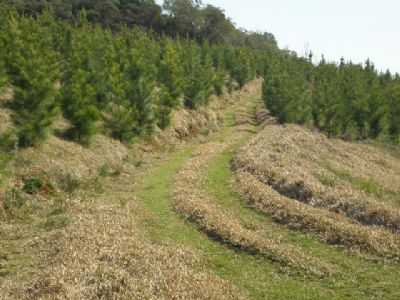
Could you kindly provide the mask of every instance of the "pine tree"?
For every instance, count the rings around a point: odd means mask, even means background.
[[[4,54],[2,50],[6,47],[2,46],[1,39],[0,37],[0,40],[0,79],[0,95],[2,94],[6,85],[7,81],[6,71],[5,64],[5,52]]]
[[[108,133],[114,138],[124,142],[131,142],[137,133],[138,123],[137,125],[138,115],[135,107],[129,101],[127,93],[130,84],[125,75],[125,69],[128,65],[128,50],[125,39],[119,36],[114,39],[112,45],[110,42],[107,48],[107,56],[109,61],[109,80],[108,84],[110,89],[110,96],[106,104],[103,114],[104,125]]]
[[[213,65],[213,67],[215,71],[213,83],[213,88],[214,92],[217,96],[221,96],[223,93],[225,85],[226,75],[224,56],[224,54],[221,48],[222,47],[214,46],[211,50],[211,54]]]
[[[235,57],[235,61],[232,66],[231,73],[232,78],[238,83],[240,89],[241,88],[247,83],[247,82],[253,78],[254,72],[253,68],[252,67],[250,57],[248,53],[245,49],[237,49]]]
[[[56,84],[59,75],[58,64],[59,59],[57,54],[52,47],[51,38],[49,27],[40,25],[42,21],[52,23],[53,21],[50,15],[45,14],[38,20],[10,15],[7,21],[5,40],[7,54],[5,58],[5,66],[14,94],[14,98],[10,105],[13,111],[12,118],[16,128],[16,133],[18,140],[18,144],[23,147],[27,147],[37,145],[45,139],[58,112],[56,100],[57,93]]]
[[[400,85],[398,84],[392,83],[388,85],[386,92],[387,101],[389,110],[388,111],[389,134],[392,141],[398,144],[400,143]]]
[[[338,119],[341,105],[339,80],[337,68],[335,64],[329,64],[322,60],[315,71],[313,93],[313,115],[314,125],[320,129],[328,133],[329,136],[337,136],[340,132],[340,124]]]
[[[135,32],[128,37],[128,50],[127,65],[125,69],[125,77],[127,81],[126,92],[127,99],[137,114],[137,128],[134,129],[137,135],[149,134],[153,131],[156,121],[155,104],[158,96],[156,88],[157,70],[156,66],[158,63],[156,57],[159,57],[160,53],[158,45],[145,34],[141,32]]]
[[[228,73],[229,77],[227,81],[227,86],[229,94],[230,93],[234,90],[235,86],[235,80],[232,75],[234,67],[235,67],[235,61],[234,56],[235,58],[235,52],[233,47],[226,46],[223,50],[223,56],[224,68],[227,73]]]
[[[160,63],[158,74],[159,74],[158,79],[160,83],[164,86],[172,98],[171,105],[173,109],[179,105],[179,99],[183,92],[184,78],[184,73],[183,66],[180,60],[180,51],[181,51],[179,42],[175,42],[175,43],[168,39],[165,39],[162,51],[162,57]]]
[[[211,57],[205,54],[202,58],[201,48],[194,43],[189,43],[185,49],[185,79],[186,77],[184,88],[185,106],[191,109],[195,109],[202,105],[207,105],[208,99],[212,92],[212,85],[214,74]]]
[[[180,99],[183,93],[184,77],[184,70],[180,60],[180,51],[181,51],[179,42],[173,42],[169,39],[165,39],[162,51],[161,60],[158,69],[158,76],[159,86],[157,94],[156,107],[156,117],[158,126],[163,129],[169,126],[170,122],[170,116],[173,109],[177,108],[180,104]]]
[[[170,124],[171,120],[171,114],[173,110],[174,106],[174,102],[177,100],[170,94],[168,88],[163,85],[160,85],[155,96],[155,117],[157,121],[157,126],[162,129],[163,129],[167,128]]]
[[[95,76],[93,66],[95,58],[92,53],[91,32],[85,20],[84,14],[81,18],[81,26],[76,29],[72,29],[67,32],[65,41],[66,57],[64,68],[64,73],[62,79],[62,107],[65,118],[69,120],[72,126],[67,134],[75,140],[84,144],[89,144],[97,129],[97,122],[100,118],[100,113],[97,106],[97,94],[95,85],[93,84]]]

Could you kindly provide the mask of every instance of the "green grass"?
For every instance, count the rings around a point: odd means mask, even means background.
[[[279,272],[275,266],[257,257],[237,252],[211,240],[205,235],[198,231],[194,225],[188,223],[173,211],[171,203],[174,176],[186,160],[191,157],[192,147],[183,151],[176,153],[166,162],[148,174],[140,184],[138,196],[144,205],[152,214],[144,220],[145,228],[153,241],[163,243],[180,244],[196,250],[208,261],[210,269],[221,277],[232,281],[236,285],[249,293],[252,299],[266,299],[270,297],[274,299],[332,299],[329,291],[307,284],[305,280],[294,279]]]
[[[400,266],[378,261],[369,260],[359,255],[353,255],[341,248],[326,245],[318,240],[315,236],[292,231],[276,224],[267,216],[247,206],[244,200],[234,191],[233,174],[229,166],[235,151],[242,141],[213,160],[204,174],[206,178],[203,187],[220,205],[229,210],[247,226],[256,229],[267,237],[280,238],[283,242],[297,247],[312,255],[336,266],[340,274],[330,279],[319,280],[284,274],[274,264],[263,258],[236,251],[210,239],[193,225],[174,212],[172,205],[173,197],[174,177],[192,155],[197,147],[195,143],[169,155],[168,159],[153,166],[139,183],[137,196],[149,213],[143,219],[142,225],[153,242],[185,246],[198,252],[206,261],[210,271],[233,283],[253,299],[301,300],[326,299],[379,299],[396,300],[400,299],[400,290],[398,286],[400,275]],[[235,115],[230,113],[225,116],[225,129],[215,135],[210,136],[210,139],[221,140],[229,139],[235,132]]]
[[[205,174],[206,178],[204,187],[225,209],[229,209],[245,222],[251,222],[258,227],[268,227],[265,233],[272,237],[280,237],[284,243],[288,243],[301,249],[305,252],[320,258],[336,266],[340,274],[329,280],[323,280],[319,282],[307,282],[307,286],[311,289],[322,291],[324,292],[321,298],[330,297],[338,299],[398,299],[400,292],[397,288],[398,280],[400,273],[400,267],[394,264],[390,265],[383,262],[371,262],[359,256],[349,254],[345,250],[322,243],[315,236],[292,231],[273,223],[271,219],[267,216],[260,214],[255,210],[249,208],[240,196],[233,189],[232,173],[230,163],[233,157],[233,151],[226,151],[210,163],[210,166]],[[301,290],[297,290],[295,299],[313,299],[308,296],[303,295]],[[279,297],[272,299],[281,299],[281,295]],[[261,265],[266,263],[260,261]]]

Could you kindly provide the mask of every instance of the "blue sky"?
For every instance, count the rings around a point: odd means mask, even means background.
[[[206,4],[211,4],[223,8],[228,16],[239,26],[251,30],[267,31],[274,34],[282,48],[288,48],[302,54],[307,50],[312,50],[317,58],[323,53],[327,59],[338,61],[342,56],[355,62],[362,62],[369,58],[373,61],[379,70],[389,69],[393,72],[400,72],[400,1],[392,0],[329,0],[249,0],[245,1],[231,0],[202,0]]]

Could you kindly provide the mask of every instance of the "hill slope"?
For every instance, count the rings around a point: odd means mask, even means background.
[[[21,151],[20,161],[26,162],[13,165],[11,180],[16,190],[1,201],[14,201],[13,209],[6,208],[1,214],[0,299],[301,299],[398,299],[399,254],[400,240],[396,221],[399,208],[397,185],[400,161],[396,154],[372,145],[349,143],[338,140],[330,140],[318,133],[294,125],[278,126],[261,106],[261,81],[254,81],[239,92],[211,104],[211,111],[195,112],[181,111],[175,116],[174,127],[151,140],[143,140],[132,148],[115,144],[123,155],[113,157],[115,164],[102,154],[111,144],[101,136],[96,137],[97,144],[85,149],[52,136],[41,149]],[[50,170],[58,169],[62,162],[71,162],[61,181]],[[36,178],[45,184],[35,189]],[[82,170],[83,176],[76,178],[75,170]],[[69,161],[59,155],[60,148]],[[66,183],[67,189],[59,188]],[[35,154],[43,159],[34,159]]]

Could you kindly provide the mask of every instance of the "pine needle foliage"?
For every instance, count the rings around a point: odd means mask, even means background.
[[[14,97],[10,104],[12,111],[12,119],[16,128],[15,133],[17,137],[18,146],[25,147],[36,145],[42,142],[47,136],[48,132],[58,113],[58,106],[56,101],[57,93],[56,84],[59,77],[59,56],[52,46],[51,33],[51,25],[54,21],[49,13],[45,13],[37,20],[30,18],[24,18],[12,13],[7,17],[6,28],[2,36],[3,42],[6,48],[6,52],[3,64],[4,64],[13,92]]]

